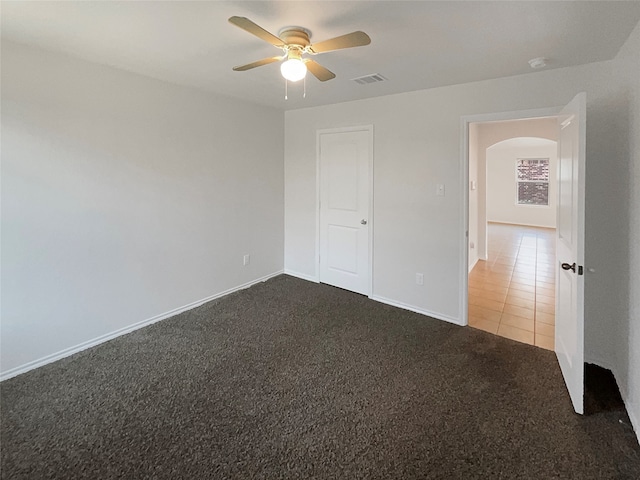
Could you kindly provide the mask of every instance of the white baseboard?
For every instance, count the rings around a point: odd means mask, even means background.
[[[631,409],[627,408],[627,412],[631,422],[631,425],[636,435],[639,445],[640,443],[640,419],[635,416],[635,412]],[[625,407],[629,404],[625,401]],[[624,398],[622,399],[625,400]]]
[[[298,278],[312,282],[317,283],[319,283],[319,279],[315,276],[301,273],[288,269],[284,269],[284,274],[285,274]]]
[[[618,381],[619,376],[616,374],[615,370],[612,370],[613,374],[617,384],[624,404],[631,423],[631,427],[632,427],[636,435],[637,439],[640,445],[640,418],[636,417],[636,412],[634,408],[631,408],[632,406],[629,401],[629,396],[627,386]]]
[[[458,319],[441,314],[422,309],[406,304],[375,295],[370,295],[368,298],[375,301],[397,307],[402,309],[407,310],[451,323],[462,326],[459,319]],[[319,283],[319,279],[312,276],[285,269],[284,273],[298,278],[317,283]]]
[[[491,223],[504,225],[527,226],[541,228],[552,229],[556,229],[556,226],[543,225],[532,223],[521,223],[508,221],[488,220],[487,219],[487,223]]]
[[[463,326],[459,319],[442,314],[426,310],[396,301],[391,300],[377,295],[373,295],[368,298],[389,305],[397,307],[402,309],[407,310],[441,320],[461,326]]]
[[[284,272],[281,270],[246,283],[212,295],[153,317],[122,328],[52,354],[0,373],[0,382],[69,356],[144,327],[148,326],[157,322],[174,316],[185,311],[190,310],[208,302],[265,281]]]
[[[632,427],[636,435],[639,445],[640,443],[640,418],[636,417],[636,412],[631,406],[628,400],[629,396],[626,394],[625,389],[621,387],[620,390],[621,395],[626,408],[627,413],[629,417],[631,423],[631,427]]]
[[[594,361],[588,361],[590,362],[608,369],[612,372],[614,377],[624,404],[632,426],[640,445],[640,418],[636,417],[636,412],[630,403],[628,389],[626,384],[619,381],[621,377],[618,373],[617,369],[612,366],[610,366]]]
[[[469,267],[468,269],[468,273],[472,273],[471,272],[478,262],[479,260],[479,258],[476,258],[473,262]]]

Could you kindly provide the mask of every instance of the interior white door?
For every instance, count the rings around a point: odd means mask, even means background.
[[[556,254],[556,310],[555,351],[576,413],[583,414],[584,374],[584,250],[585,182],[584,178],[586,132],[585,127],[586,105],[586,93],[580,93],[561,111],[559,118],[559,137],[558,150],[559,168],[558,175],[559,185],[558,196]]]
[[[369,175],[371,150],[370,145],[371,130],[321,133],[319,137],[320,203],[320,237],[319,241],[320,259],[319,277],[321,282],[363,294],[369,295],[369,276],[370,186]]]

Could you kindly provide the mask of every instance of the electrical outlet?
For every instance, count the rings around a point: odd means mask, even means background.
[[[250,261],[250,256],[251,255],[247,254],[243,256],[243,266],[245,266],[249,265]]]
[[[421,273],[416,273],[416,284],[419,285],[423,285],[424,283],[424,275]]]
[[[470,248],[473,249],[474,249],[475,246],[474,242],[470,242]]]
[[[445,196],[445,185],[443,184],[437,184],[436,189],[436,195],[439,196]]]

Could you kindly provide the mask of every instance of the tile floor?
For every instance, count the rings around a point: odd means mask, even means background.
[[[488,260],[478,262],[469,275],[469,325],[514,340],[552,350],[554,346],[555,322],[555,230],[552,229],[493,223],[488,223]]]

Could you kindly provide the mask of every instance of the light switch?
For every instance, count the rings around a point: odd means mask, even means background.
[[[445,185],[443,184],[437,184],[436,191],[436,195],[439,196],[445,196]]]
[[[470,183],[470,190],[476,190],[476,181],[473,181],[473,179]]]

